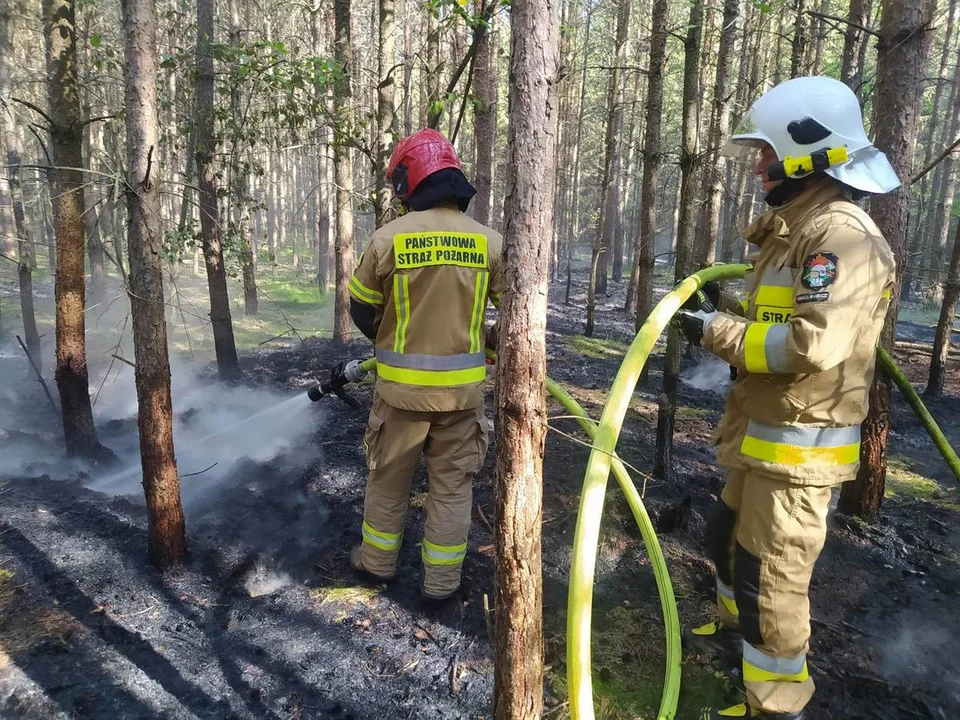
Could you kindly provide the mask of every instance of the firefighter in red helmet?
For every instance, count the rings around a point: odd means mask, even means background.
[[[482,465],[487,447],[487,424],[483,407],[486,335],[484,321],[487,300],[499,304],[502,236],[463,214],[476,191],[463,174],[454,146],[438,132],[427,128],[399,141],[392,154],[386,176],[407,212],[374,233],[349,284],[352,317],[359,330],[376,344],[377,381],[364,444],[369,472],[366,490],[361,543],[351,551],[350,561],[355,570],[382,582],[395,577],[414,471],[424,455],[428,477],[428,494],[421,554],[423,565],[422,596],[427,600],[443,601],[457,594],[466,550],[472,503],[472,478]]]

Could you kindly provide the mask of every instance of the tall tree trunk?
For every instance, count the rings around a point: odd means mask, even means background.
[[[920,103],[925,61],[931,41],[931,24],[936,7],[936,0],[900,0],[894,3],[884,3],[882,11],[876,93],[878,107],[883,109],[877,116],[875,144],[884,152],[901,178],[908,178],[912,168],[918,132]],[[890,426],[889,407],[889,380],[882,372],[877,374],[870,392],[870,409],[862,429],[861,465],[857,480],[844,484],[838,507],[843,512],[871,519],[878,516],[883,497],[887,464],[886,449]],[[881,339],[882,345],[892,351],[899,303],[901,277],[906,264],[906,217],[909,204],[909,187],[903,186],[894,192],[874,198],[871,203],[872,214],[879,228],[889,243],[897,263],[897,277]]]
[[[336,135],[334,142],[336,189],[336,213],[337,223],[334,328],[334,340],[343,343],[351,340],[352,332],[349,310],[350,297],[348,283],[354,268],[354,222],[353,201],[354,177],[350,148],[346,143],[353,125],[351,79],[349,69],[352,50],[350,20],[351,0],[335,0],[335,58],[340,68],[334,92]]]
[[[640,225],[635,253],[639,268],[635,326],[638,331],[653,308],[654,255],[657,218],[657,196],[660,171],[663,161],[661,150],[661,136],[668,13],[668,0],[654,0],[651,21],[647,100],[646,105],[646,123],[643,152],[644,157]]]
[[[792,42],[791,64],[790,77],[798,77],[806,74],[804,63],[807,38],[807,20],[805,16],[807,0],[794,0],[794,4],[796,12]]]
[[[850,0],[848,15],[848,23],[845,30],[841,64],[841,80],[857,93],[858,97],[862,97],[863,73],[863,51],[869,38],[869,34],[858,28],[869,28],[872,0]]]
[[[694,256],[705,265],[713,264],[720,233],[721,205],[723,197],[724,174],[726,163],[720,152],[726,141],[730,119],[731,76],[740,2],[736,0],[724,0],[722,22],[719,41],[713,99],[713,111],[709,136],[709,152],[708,169],[709,175],[705,177],[706,189],[706,207],[705,211],[706,227],[701,228],[697,236],[697,248]]]
[[[929,398],[940,398],[942,395],[946,372],[946,368],[954,325],[957,304],[960,299],[960,221],[957,226],[940,314],[938,321],[925,394]]]
[[[582,160],[581,149],[586,109],[587,79],[587,71],[590,43],[590,35],[594,6],[588,5],[587,12],[582,60],[576,136],[573,149],[574,153],[573,162],[573,183],[572,232],[567,261],[567,281],[565,299],[565,304],[569,305],[572,281],[572,260],[575,248],[580,239],[581,229],[581,220],[580,215],[582,191]],[[595,276],[593,265],[591,263],[590,278]],[[590,324],[590,313],[588,312],[588,324]]]
[[[559,45],[559,6],[556,0],[514,0],[511,15],[510,106],[503,270],[504,290],[500,314],[502,330],[499,336],[497,378],[495,510],[495,610],[494,717],[500,720],[541,717],[543,688],[542,586],[541,555],[542,468],[546,419],[545,386],[548,236],[553,224],[552,179],[555,165],[556,85]]]
[[[412,87],[414,60],[412,26],[415,20],[415,13],[411,5],[415,0],[404,0],[404,6],[404,62],[403,75],[404,97],[403,103],[404,125],[404,136],[410,136],[413,131],[413,98]]]
[[[422,124],[425,127],[428,123],[428,119],[438,114],[436,104],[440,102],[440,73],[441,69],[440,46],[440,28],[437,15],[438,10],[428,4],[424,9],[425,21],[426,49],[425,86],[427,95]]]
[[[106,297],[105,259],[100,234],[100,212],[98,182],[87,182],[84,186],[84,223],[90,274],[86,300],[90,307],[98,306]],[[92,125],[86,124],[83,129],[82,153],[86,161],[85,169],[94,171],[94,156],[99,145],[95,140],[95,133]],[[88,105],[82,110],[85,117],[93,116]]]
[[[331,272],[330,253],[331,246],[333,181],[332,172],[331,142],[332,130],[326,122],[318,121],[315,133],[317,144],[317,199],[318,235],[317,280],[320,293],[325,294],[329,288]],[[313,50],[316,56],[322,57],[329,53],[330,48],[327,40],[330,16],[329,9],[321,0],[317,0],[317,4],[311,11],[311,27]],[[329,87],[319,88],[317,102],[327,110],[331,110],[331,93]]]
[[[385,176],[394,142],[395,129],[396,123],[394,110],[395,88],[394,82],[395,46],[395,0],[379,0],[379,25],[378,64],[379,72],[377,124],[378,128],[377,141],[377,161],[375,169],[375,224],[379,227],[389,221],[392,191],[387,182]]]
[[[0,207],[0,234],[7,238],[16,237],[19,257],[18,272],[20,301],[25,343],[30,354],[38,367],[42,367],[41,346],[35,316],[32,272],[35,265],[35,249],[25,222],[20,174],[22,159],[22,142],[12,111],[7,107],[1,110],[0,145],[5,146],[9,177],[7,187],[10,205]],[[0,97],[9,97],[12,88],[11,73],[11,59],[14,46],[13,9],[11,3],[5,3],[0,6]],[[3,177],[0,177],[0,196],[3,195]]]
[[[138,423],[143,480],[148,516],[150,558],[162,568],[182,563],[186,554],[186,541],[178,472],[174,453],[172,411],[162,272],[162,232],[160,224],[160,205],[158,156],[156,31],[157,18],[154,0],[122,0],[125,47],[128,239],[130,268],[129,287],[136,366],[135,371],[138,405]]]
[[[703,0],[692,0],[687,33],[684,43],[684,68],[682,124],[682,142],[680,154],[681,182],[675,263],[675,282],[681,281],[693,271],[692,234],[695,217],[694,198],[689,195],[699,168],[697,136],[700,93],[698,84],[700,53],[700,38],[703,14]],[[672,458],[676,395],[679,382],[681,337],[673,327],[669,329],[663,376],[663,388],[659,401],[654,470],[655,477],[667,479],[672,469]]]
[[[623,222],[622,212],[623,200],[623,158],[625,144],[623,140],[624,122],[624,105],[626,73],[622,68],[627,62],[627,35],[630,23],[630,9],[633,0],[619,0],[615,54],[617,68],[613,72],[613,77],[609,125],[613,132],[613,137],[608,133],[607,139],[610,158],[607,164],[608,179],[604,189],[603,220],[601,226],[604,247],[610,248],[612,256],[611,271],[611,278],[614,283],[622,282],[624,249],[622,228]]]
[[[474,106],[474,135],[476,139],[476,160],[473,174],[477,193],[473,201],[473,217],[482,224],[490,226],[492,221],[493,178],[497,123],[497,103],[498,81],[496,73],[496,35],[491,21],[491,28],[478,41],[474,71],[475,75],[474,87],[476,95]],[[482,4],[482,0],[478,0],[478,8]]]
[[[84,261],[85,254],[83,212],[82,137],[77,70],[77,53],[75,31],[75,6],[73,0],[43,0],[50,115],[54,122],[50,133],[54,160],[52,199],[57,249],[57,266],[55,282],[56,314],[56,379],[61,402],[66,447],[69,454],[104,458],[109,452],[99,444],[93,420],[90,398],[85,340],[84,302],[85,298]]]
[[[210,299],[210,313],[219,377],[223,380],[239,378],[240,371],[232,324],[221,238],[221,225],[216,177],[214,129],[214,65],[213,61],[214,27],[213,0],[197,0],[198,23],[197,27],[196,140],[196,167],[198,179],[198,200],[202,232],[203,251]]]

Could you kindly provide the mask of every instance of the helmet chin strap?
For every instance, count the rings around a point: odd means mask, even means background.
[[[780,207],[800,195],[806,188],[810,180],[814,177],[819,177],[820,173],[816,173],[799,178],[788,178],[782,181],[765,195],[764,200],[769,207]]]

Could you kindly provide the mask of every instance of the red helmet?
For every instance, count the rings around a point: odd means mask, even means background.
[[[401,139],[394,147],[387,170],[386,176],[400,200],[406,202],[412,195],[420,183],[426,178],[437,171],[449,168],[461,170],[462,165],[452,144],[438,131],[431,129],[423,129],[412,135]]]

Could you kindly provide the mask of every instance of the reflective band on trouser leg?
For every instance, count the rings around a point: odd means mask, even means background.
[[[783,323],[771,323],[753,322],[748,325],[744,340],[744,362],[748,372],[763,374],[788,372],[786,357],[786,341],[790,328],[789,324]]]
[[[396,316],[396,325],[393,351],[399,354],[403,354],[405,347],[405,337],[410,315],[410,308],[408,279],[406,275],[397,273],[394,277],[394,300]]]
[[[360,283],[356,276],[352,276],[348,284],[348,288],[351,294],[360,301],[368,304],[381,305],[384,300],[383,294],[377,291],[368,288]]]
[[[470,352],[475,353],[483,350],[484,342],[482,331],[485,311],[489,278],[489,273],[485,272],[481,272],[477,274],[475,286],[475,293],[470,328],[470,337],[471,341]]]
[[[765,654],[744,640],[743,645],[743,675],[745,683],[778,682],[804,682],[810,679],[805,654],[790,658],[778,658]]]
[[[717,577],[716,581],[718,602],[722,609],[733,618],[739,618],[739,610],[735,598],[735,594],[733,588],[725,584]]]
[[[402,541],[402,533],[387,533],[379,531],[375,529],[365,521],[362,524],[362,530],[363,542],[367,543],[378,549],[388,552],[398,552]]]
[[[462,563],[465,557],[467,544],[466,542],[456,545],[445,546],[436,544],[424,539],[422,546],[422,559],[425,564],[446,566],[451,565],[458,565]]]
[[[860,435],[860,426],[853,426],[837,428],[826,428],[791,426],[771,426],[750,420],[741,447],[741,453],[745,456],[766,462],[790,465],[812,465],[835,466],[854,464],[859,461]]]

